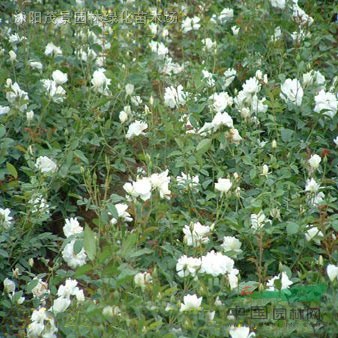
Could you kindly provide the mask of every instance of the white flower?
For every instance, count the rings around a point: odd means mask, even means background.
[[[230,258],[229,257],[218,252],[216,254],[214,250],[213,250],[209,252],[204,256],[202,256],[201,261],[201,266],[200,273],[204,273],[209,274],[215,277],[226,274],[227,273],[231,273],[234,267],[234,261]]]
[[[232,105],[233,103],[233,99],[225,92],[219,92],[221,93],[216,93],[210,96],[209,99],[213,101],[212,104],[212,108],[218,113],[222,113],[227,107]]]
[[[177,74],[181,73],[184,69],[184,66],[179,65],[178,63],[174,63],[170,57],[166,57],[165,60],[165,62],[162,69],[160,69],[160,72],[168,75]]]
[[[61,85],[67,82],[68,80],[68,75],[59,70],[55,70],[52,74],[52,77],[55,82],[57,85]]]
[[[202,70],[202,74],[204,79],[206,80],[207,84],[209,87],[213,87],[215,84],[215,80],[213,78],[213,74],[206,70]]]
[[[240,28],[241,27],[239,27],[235,25],[231,27],[232,32],[234,36],[237,36],[239,34]]]
[[[232,68],[228,68],[224,73],[225,82],[224,83],[222,87],[224,89],[226,89],[234,80],[237,74],[236,70]]]
[[[286,4],[286,0],[270,0],[271,6],[276,8],[283,9],[285,8]]]
[[[75,218],[71,218],[65,219],[65,224],[63,228],[64,235],[68,238],[69,237],[73,235],[78,234],[83,232],[83,227],[81,227],[76,217]]]
[[[131,96],[133,94],[134,90],[134,85],[129,83],[125,86],[126,94],[127,96]]]
[[[14,62],[15,61],[17,57],[16,53],[12,50],[10,51],[9,52],[9,57],[11,62]]]
[[[55,84],[57,83],[53,80],[41,80],[42,83],[44,88],[49,96],[52,98],[53,102],[58,103],[62,103],[64,100],[66,92],[65,91],[62,86]]]
[[[315,170],[316,169],[318,168],[321,161],[321,157],[319,155],[315,154],[313,155],[311,155],[310,160],[309,158],[308,162],[311,168]]]
[[[320,245],[320,238],[323,238],[324,236],[322,232],[316,227],[312,227],[312,225],[307,225],[307,229],[308,229],[305,234],[305,237],[307,241],[315,240],[313,241],[318,245]]]
[[[35,165],[35,167],[43,173],[55,173],[57,170],[57,164],[49,158],[46,156],[41,156],[37,158]]]
[[[332,118],[336,115],[337,111],[338,102],[336,96],[332,93],[321,90],[315,98],[315,106],[314,111],[318,113],[324,110],[323,114]]]
[[[73,240],[65,246],[62,252],[62,256],[65,261],[69,266],[70,267],[74,269],[85,264],[87,259],[87,256],[84,249],[82,248],[80,252],[76,254],[74,251],[75,240]]]
[[[36,196],[32,196],[32,197],[28,202],[32,207],[31,212],[34,213],[44,213],[47,215],[49,215],[49,204],[48,204],[46,199],[40,194]]]
[[[186,175],[185,173],[181,172],[181,176],[178,176],[176,177],[177,183],[179,187],[193,189],[199,186],[199,177],[198,175],[194,176],[190,176],[189,174]]]
[[[262,171],[261,175],[266,176],[269,174],[269,166],[265,164],[262,166]]]
[[[64,285],[60,285],[57,292],[57,296],[65,298],[70,298],[71,296],[75,296],[79,289],[77,286],[78,282],[75,280],[68,278],[65,283]]]
[[[3,281],[4,289],[4,291],[9,294],[14,294],[15,290],[16,287],[14,282],[11,280],[7,278]]]
[[[274,283],[276,279],[281,281],[281,290],[290,288],[288,287],[294,283],[290,280],[285,272],[283,272],[272,278],[267,282],[268,290],[269,291],[275,291]]]
[[[186,277],[190,275],[194,278],[196,276],[197,272],[200,268],[201,264],[201,258],[187,257],[185,254],[178,259],[176,266],[176,270],[179,277]]]
[[[183,303],[181,303],[180,312],[183,312],[193,310],[199,310],[201,306],[202,300],[203,297],[198,298],[196,294],[192,295],[188,295],[184,296],[183,301]]]
[[[119,316],[121,315],[121,311],[119,307],[117,306],[105,306],[102,311],[102,314],[103,316],[113,318],[115,316]]]
[[[109,95],[109,89],[108,87],[111,83],[111,79],[108,79],[105,75],[105,69],[101,68],[95,71],[94,72],[91,81],[92,84],[95,91],[104,95]]]
[[[259,82],[256,77],[252,77],[247,80],[246,81],[243,85],[243,89],[242,90],[244,94],[244,95],[249,96],[247,95],[252,95],[256,94],[261,90],[261,86]]]
[[[305,191],[308,192],[313,193],[317,193],[319,191],[320,187],[320,185],[312,178],[306,181]]]
[[[32,292],[33,296],[39,298],[46,295],[50,293],[49,288],[48,290],[48,285],[47,283],[42,281],[42,279],[38,279],[38,283],[37,284],[32,290]],[[36,278],[33,279],[36,280]]]
[[[213,41],[209,38],[205,38],[207,39],[202,39],[202,44],[204,45],[203,50],[207,50],[209,51],[211,50],[215,50],[217,46],[217,45],[216,41]]]
[[[140,121],[137,120],[129,125],[129,127],[126,136],[127,139],[130,139],[137,136],[144,135],[145,135],[144,130],[146,130],[148,128],[148,124],[146,122]]]
[[[326,269],[327,273],[328,276],[332,283],[336,278],[338,281],[338,266],[332,265],[334,264],[329,264]]]
[[[152,282],[152,277],[150,273],[146,272],[138,272],[134,277],[134,281],[135,285],[142,288],[143,289],[145,288],[147,284],[151,284]]]
[[[271,220],[267,219],[263,211],[261,211],[257,214],[251,214],[251,227],[253,230],[257,230],[263,228],[266,223],[271,223]]]
[[[184,242],[189,246],[197,247],[198,246],[209,242],[209,238],[207,237],[209,234],[211,230],[212,229],[208,226],[201,225],[200,221],[195,223],[191,223],[190,226],[186,225],[185,225],[183,229],[184,237]]]
[[[181,26],[183,33],[186,33],[192,30],[198,30],[200,27],[200,18],[196,17],[190,18],[188,17],[184,20],[183,21]]]
[[[236,289],[238,286],[238,276],[239,270],[235,269],[233,269],[229,272],[228,277],[229,285],[231,290]]]
[[[325,77],[318,71],[317,71],[312,70],[307,73],[303,74],[303,85],[306,86],[312,85],[314,82],[318,88],[323,89],[325,86]]]
[[[232,326],[229,331],[231,338],[248,338],[255,337],[255,333],[251,332],[250,334],[250,328],[245,326],[240,327],[236,327]]]
[[[314,21],[312,17],[307,14],[306,13],[303,9],[299,7],[297,2],[295,1],[293,5],[293,15],[292,13],[293,18],[299,25],[303,25],[307,24],[310,26],[313,22]]]
[[[170,178],[168,175],[169,170],[168,169],[163,172],[159,174],[155,173],[153,174],[149,177],[152,187],[152,189],[156,189],[159,191],[160,195],[161,198],[165,198],[169,199],[170,197],[171,191],[170,191],[168,186],[170,182]]]
[[[223,241],[223,242],[221,245],[222,248],[224,252],[228,252],[231,251],[237,254],[241,253],[243,251],[240,249],[242,244],[237,238],[230,236],[224,236]]]
[[[338,135],[333,141],[336,147],[338,147]]]
[[[297,106],[301,106],[302,102],[303,95],[304,93],[300,83],[297,79],[287,79],[281,86],[281,91],[280,96],[286,103],[289,102],[293,103]]]
[[[51,42],[46,45],[45,52],[44,52],[46,56],[55,55],[53,56],[62,55],[62,51],[60,47],[55,46],[52,42]]]
[[[26,118],[28,122],[32,121],[34,118],[34,113],[33,111],[30,111],[26,112]]]
[[[68,298],[58,297],[60,298],[55,299],[51,308],[51,309],[55,314],[64,312],[70,306],[71,302],[72,301]]]
[[[234,14],[233,9],[228,8],[224,8],[221,12],[219,16],[218,17],[219,21],[223,24],[232,20],[234,16]]]
[[[219,178],[217,183],[215,183],[215,188],[216,190],[221,192],[221,196],[222,195],[226,193],[230,190],[232,186],[232,181],[231,183],[230,179],[223,178]]]
[[[118,217],[124,219],[122,220],[126,222],[130,222],[133,220],[130,214],[127,212],[128,206],[127,204],[119,203],[114,205],[117,211]],[[113,218],[112,218],[110,222],[111,222],[112,226],[113,225],[117,223],[117,219]]]
[[[10,107],[6,106],[1,106],[0,104],[0,116],[6,114],[10,111]]]
[[[169,51],[167,47],[161,42],[153,41],[152,40],[149,44],[150,48],[151,48],[152,52],[156,53],[158,56],[158,57],[163,59],[168,53]]]
[[[10,216],[10,212],[11,212],[9,208],[3,209],[4,208],[0,208],[0,225],[2,226],[6,229],[8,229],[12,226],[13,222],[13,218],[14,217]]]
[[[186,103],[186,99],[187,93],[183,92],[183,87],[184,86],[180,85],[176,88],[171,86],[166,88],[165,89],[164,97],[165,105],[173,109],[177,107]]]
[[[279,41],[277,40],[281,39],[282,35],[282,32],[280,27],[279,26],[275,28],[274,33],[271,37],[271,41],[274,42]]]
[[[13,84],[11,79],[7,79],[6,82],[6,87],[10,90],[6,92],[6,98],[10,104],[16,104],[18,105],[18,109],[22,112],[26,110],[27,108],[27,103],[29,100],[28,93],[21,89],[18,83],[16,82]]]

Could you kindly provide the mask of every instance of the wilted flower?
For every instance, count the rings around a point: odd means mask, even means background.
[[[15,289],[16,287],[14,282],[8,278],[4,278],[6,279],[3,282],[4,287],[4,291],[8,294],[13,294],[15,293]]]
[[[293,103],[297,106],[301,106],[302,102],[303,95],[304,93],[300,83],[297,79],[287,79],[281,86],[281,91],[280,96],[286,103],[289,102]]]
[[[35,167],[43,173],[55,173],[57,170],[57,164],[49,158],[46,156],[41,156],[37,158],[35,165]]]
[[[180,312],[183,312],[193,310],[199,310],[201,306],[202,300],[203,297],[198,298],[196,294],[192,295],[188,295],[184,296],[183,301],[183,303],[181,303]]]
[[[33,296],[39,298],[44,296],[50,293],[49,289],[48,288],[48,284],[45,282],[40,278],[39,279],[35,278],[33,279],[38,281],[37,282],[36,286],[32,289],[32,292]]]

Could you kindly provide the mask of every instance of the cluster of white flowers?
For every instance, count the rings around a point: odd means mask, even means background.
[[[170,199],[171,192],[168,186],[170,182],[170,178],[168,175],[169,171],[165,169],[165,171],[159,174],[155,173],[148,177],[139,178],[135,181],[125,183],[123,187],[125,191],[126,191],[128,195],[127,197],[136,198],[140,197],[144,201],[150,199],[153,190],[158,190],[161,198]]]
[[[57,170],[57,164],[47,156],[39,156],[36,161],[35,166],[38,170],[45,174],[51,174],[56,172]]]
[[[201,266],[201,258],[187,257],[185,254],[178,259],[176,266],[176,270],[179,277],[185,277],[189,276],[196,277],[197,273]]]
[[[183,91],[183,87],[184,86],[180,85],[177,88],[173,87],[169,87],[165,88],[164,99],[164,101],[165,105],[173,109],[185,104],[186,103],[187,93]]]
[[[28,326],[27,331],[27,337],[30,338],[42,337],[55,338],[57,337],[56,334],[59,331],[55,325],[55,321],[53,316],[51,312],[47,311],[43,306],[39,310],[34,310],[31,316],[31,322]]]
[[[23,112],[27,109],[27,104],[29,100],[28,93],[21,89],[18,83],[16,82],[13,83],[11,79],[7,79],[6,82],[6,87],[7,89],[6,94],[6,98],[9,103],[16,108]]]
[[[46,45],[45,52],[44,52],[46,56],[55,56],[62,55],[62,51],[60,47],[56,46],[51,42]]]
[[[12,227],[13,223],[13,218],[14,217],[10,216],[11,210],[8,208],[5,209],[1,208],[0,209],[0,227],[1,225],[4,229],[8,229]]]
[[[262,73],[260,70],[257,70],[255,76],[250,78],[243,84],[242,89],[237,95],[234,100],[236,108],[244,119],[248,119],[252,114],[263,113],[267,112],[268,106],[263,102],[267,101],[265,97],[259,99],[258,95],[262,87],[262,83],[265,84],[268,82],[267,75]]]
[[[59,70],[55,70],[52,74],[52,80],[49,79],[45,80],[41,80],[41,81],[46,92],[52,100],[53,102],[57,103],[61,103],[64,101],[66,93],[65,89],[61,85],[64,84],[68,81],[68,74],[64,73]]]
[[[68,279],[67,279],[64,285],[59,286],[57,294],[58,298],[55,299],[51,308],[49,309],[55,314],[60,313],[66,311],[69,306],[71,305],[71,300],[72,302],[71,296],[74,296],[78,302],[83,302],[85,299],[84,294],[82,289],[81,289],[77,286],[78,282],[76,280]]]
[[[87,259],[87,255],[83,247],[79,252],[76,253],[74,246],[76,242],[76,237],[82,234],[83,228],[79,224],[77,218],[70,218],[65,220],[65,225],[63,228],[64,233],[67,238],[71,238],[70,242],[66,244],[62,252],[62,256],[65,261],[68,265],[70,267],[74,269],[85,264]]]
[[[40,194],[36,194],[32,196],[28,202],[29,205],[31,205],[31,212],[34,214],[44,214],[47,216],[50,214],[49,209],[50,207],[45,198]]]

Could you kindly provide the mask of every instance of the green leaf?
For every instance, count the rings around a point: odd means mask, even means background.
[[[2,125],[0,125],[0,138],[1,138],[6,134],[6,130],[4,126]]]
[[[137,234],[133,233],[132,235],[131,233],[123,243],[121,248],[119,251],[119,255],[124,258],[128,257],[129,256],[131,251],[136,247],[137,239],[138,238]]]
[[[299,229],[299,225],[298,224],[293,222],[289,222],[287,225],[286,229],[288,234],[288,235],[292,235],[297,233]]]
[[[81,239],[79,239],[75,241],[73,248],[74,254],[76,254],[76,255],[80,253],[83,248],[83,240]]]
[[[196,149],[199,154],[202,154],[206,152],[210,149],[212,142],[212,140],[207,138],[208,139],[203,139],[203,140],[198,143],[200,144],[198,144]]]
[[[119,215],[118,217],[118,212],[114,204],[109,204],[108,203],[107,208],[109,212],[113,218],[118,219]]]
[[[11,163],[7,162],[6,165],[6,167],[10,175],[14,177],[16,179],[18,178],[18,174],[16,169]]]
[[[84,231],[84,238],[83,245],[84,243],[84,248],[90,260],[94,260],[96,253],[96,238],[95,234],[87,224],[86,225]]]
[[[294,133],[294,131],[290,129],[282,128],[281,131],[281,137],[284,142],[290,142],[291,139]]]
[[[39,279],[34,279],[32,280],[27,284],[26,291],[28,293],[32,292],[32,289],[39,283]]]

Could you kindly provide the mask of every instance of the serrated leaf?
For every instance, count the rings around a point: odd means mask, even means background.
[[[90,260],[94,260],[96,253],[96,241],[95,234],[88,225],[86,225],[84,231],[84,238],[83,243],[85,251],[86,252],[88,257]]]

